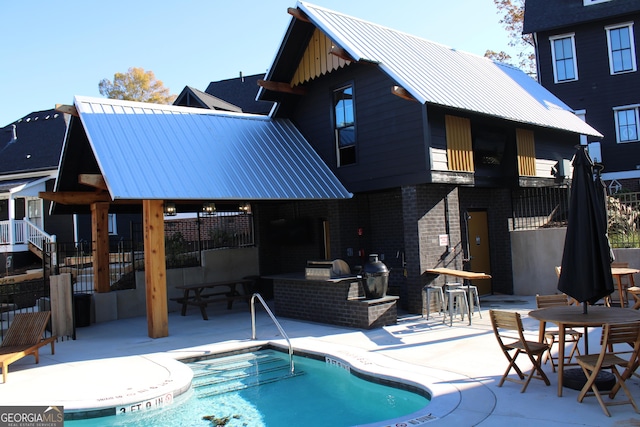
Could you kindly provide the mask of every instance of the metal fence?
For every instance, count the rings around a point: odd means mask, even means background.
[[[566,226],[567,222],[569,205],[570,191],[568,187],[542,187],[538,188],[522,188],[517,190],[512,193],[512,217],[510,223],[510,231],[517,230],[542,228],[543,227],[557,227]]]
[[[640,247],[640,236],[638,230],[640,223],[640,204],[639,197],[640,193],[617,193],[608,197],[608,231],[609,237],[612,247],[617,248],[636,248]]]
[[[562,227],[567,225],[570,196],[570,189],[566,187],[543,187],[541,188],[525,188],[514,191],[512,195],[512,216],[510,220],[510,231],[516,230],[533,229],[549,227]],[[640,248],[640,235],[638,229],[640,225],[640,193],[616,193],[607,197],[608,234],[612,248]]]

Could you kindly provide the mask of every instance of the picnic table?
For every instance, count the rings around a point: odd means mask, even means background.
[[[186,316],[187,306],[191,305],[199,307],[204,320],[208,320],[208,316],[206,310],[207,305],[214,302],[227,301],[227,309],[231,309],[233,302],[237,299],[243,299],[248,302],[251,296],[251,290],[254,280],[250,279],[237,279],[235,280],[229,280],[212,282],[195,284],[181,285],[176,286],[176,289],[180,289],[184,291],[183,296],[178,298],[172,298],[170,299],[182,304],[181,316]],[[243,287],[244,294],[240,293],[237,288],[238,284]]]

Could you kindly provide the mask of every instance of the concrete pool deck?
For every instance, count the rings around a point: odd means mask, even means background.
[[[282,318],[278,319],[295,347],[307,351],[328,353],[351,364],[354,368],[384,375],[392,375],[414,382],[427,382],[435,395],[432,404],[412,419],[413,425],[506,426],[601,426],[640,426],[640,417],[629,404],[611,408],[612,418],[606,417],[595,398],[589,397],[582,403],[577,402],[578,391],[565,388],[562,397],[557,397],[557,378],[547,363],[544,368],[551,381],[551,387],[533,379],[525,393],[520,393],[520,385],[508,382],[499,388],[497,384],[508,363],[498,346],[491,328],[488,312],[492,308],[521,312],[527,333],[537,339],[538,322],[526,314],[535,307],[535,298],[519,296],[490,296],[482,299],[482,319],[475,313],[472,325],[458,319],[451,328],[438,316],[428,320],[416,315],[401,315],[396,325],[372,330],[360,330]],[[251,321],[247,305],[238,304],[228,311],[223,305],[208,307],[209,321],[204,321],[195,307],[184,317],[172,312],[169,317],[169,337],[157,339],[148,338],[146,318],[135,318],[97,324],[77,329],[77,339],[56,342],[56,355],[51,355],[47,346],[41,352],[39,365],[34,364],[31,356],[11,364],[7,384],[0,384],[0,405],[63,405],[66,411],[85,411],[102,406],[109,408],[131,406],[171,392],[177,395],[190,383],[190,370],[175,359],[221,352],[273,342],[281,345],[284,341],[267,315],[258,308],[256,341],[251,340]],[[626,382],[636,401],[640,403],[640,379],[633,377]],[[590,331],[590,344],[593,352],[600,335],[599,328]]]

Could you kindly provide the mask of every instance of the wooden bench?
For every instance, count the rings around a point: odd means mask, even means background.
[[[208,320],[206,309],[207,305],[214,302],[227,301],[227,309],[231,309],[232,305],[235,300],[242,299],[248,302],[251,297],[254,280],[250,279],[239,279],[235,280],[221,281],[197,284],[182,285],[176,286],[176,289],[180,289],[184,292],[182,297],[174,298],[170,300],[175,301],[182,305],[181,315],[186,316],[187,306],[191,305],[199,307],[204,320]],[[243,288],[244,294],[241,294],[235,287],[240,284]]]

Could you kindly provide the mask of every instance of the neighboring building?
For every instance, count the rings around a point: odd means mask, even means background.
[[[638,48],[640,41],[636,24],[640,22],[640,2],[636,0],[526,0],[523,32],[534,36],[539,80],[541,84],[573,108],[604,136],[586,138],[588,143],[600,143],[589,147],[592,157],[604,164],[603,178],[613,191],[621,189],[632,191],[640,191],[640,74],[638,70]]]
[[[61,151],[70,116],[52,109],[30,113],[22,118],[0,129],[0,266],[10,265],[9,270],[40,262],[38,259],[45,243],[54,239],[62,245],[74,246],[74,242],[82,240],[91,243],[91,215],[50,215],[51,202],[40,198],[38,193],[53,190],[58,171],[58,165],[61,159]],[[109,215],[109,237],[115,240],[129,237],[131,216]]]
[[[258,81],[264,78],[264,74],[260,74],[244,76],[241,72],[239,78],[234,78],[211,82],[205,91],[206,93],[215,97],[226,101],[241,108],[242,112],[247,113],[267,115],[273,106],[273,102],[258,101],[256,98],[259,88]]]
[[[38,197],[38,192],[52,190],[56,178],[58,165],[68,119],[67,115],[51,110],[45,110],[31,113],[16,121],[0,129],[0,264],[4,266],[9,256],[8,266],[12,267],[31,264],[38,261],[35,256],[42,247],[37,248],[52,235],[72,238],[70,218],[62,218],[48,215],[50,203]]]
[[[260,244],[261,273],[303,270],[305,260],[317,257],[343,258],[353,268],[366,262],[368,253],[379,253],[391,269],[390,288],[402,297],[402,305],[413,313],[423,310],[422,289],[427,280],[425,270],[441,266],[490,273],[494,279],[478,283],[481,293],[513,293],[510,234],[515,199],[524,189],[550,189],[566,183],[571,171],[566,167],[555,177],[550,173],[555,164],[567,165],[583,133],[596,140],[602,136],[576,116],[567,106],[520,70],[381,26],[303,2],[298,2],[282,43],[258,93],[259,100],[276,102],[272,116],[292,121],[354,197],[350,200],[321,204],[301,203],[259,206],[262,231],[278,219],[309,218],[315,232],[315,244],[277,247],[264,237]]]
[[[216,97],[215,97],[190,86],[186,86],[183,90],[177,97],[173,104],[173,105],[189,107],[202,108],[224,111],[242,112],[241,108]]]

